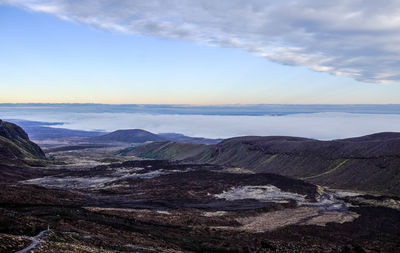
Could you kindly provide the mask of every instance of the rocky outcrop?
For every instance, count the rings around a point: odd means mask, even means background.
[[[46,157],[44,153],[39,146],[32,142],[29,138],[27,134],[23,129],[16,125],[12,123],[7,122],[0,120],[0,164],[3,165],[15,166],[28,165],[44,165]]]

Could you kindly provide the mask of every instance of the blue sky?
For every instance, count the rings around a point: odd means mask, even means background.
[[[217,43],[206,43],[194,36],[189,37],[181,36],[172,33],[139,31],[129,32],[105,28],[104,24],[82,21],[78,14],[68,9],[58,13],[51,9],[33,7],[22,2],[17,7],[7,1],[0,1],[0,85],[1,89],[0,102],[68,102],[128,104],[268,104],[276,103],[305,104],[373,104],[400,103],[400,85],[396,74],[386,69],[374,72],[374,68],[363,64],[356,64],[359,71],[356,78],[349,72],[352,68],[346,66],[342,69],[337,63],[331,62],[329,66],[316,66],[296,60],[284,58],[277,59],[277,55],[264,55],[240,44],[222,44],[222,39]],[[395,60],[377,55],[375,64],[379,65],[381,58],[384,65]],[[124,24],[124,20],[118,20],[116,24]],[[377,78],[385,74],[385,80]],[[334,70],[339,75],[331,75]],[[315,69],[325,71],[318,73]],[[286,51],[279,55],[287,55]]]

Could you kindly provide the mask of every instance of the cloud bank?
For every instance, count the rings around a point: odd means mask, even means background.
[[[273,135],[284,136],[298,136],[326,140],[360,136],[384,131],[400,132],[400,114],[364,114],[342,113],[319,113],[297,114],[278,116],[264,115],[266,116],[200,115],[154,114],[138,113],[81,113],[61,112],[57,113],[33,112],[28,113],[14,112],[2,113],[3,119],[19,119],[49,122],[61,122],[65,123],[54,127],[58,127],[79,130],[93,130],[112,131],[120,129],[132,129],[136,128],[143,129],[156,133],[172,132],[185,134],[191,136],[214,138],[225,138],[250,135],[269,136]]]
[[[188,40],[204,44],[222,47],[237,48],[282,64],[307,67],[311,70],[346,76],[365,82],[386,83],[400,80],[400,2],[396,0],[371,1],[367,0],[340,0],[332,1],[310,0],[288,0],[282,1],[268,0],[110,0],[0,0],[0,4],[11,5],[35,11],[49,13],[66,20],[92,25],[104,29],[131,34]]]

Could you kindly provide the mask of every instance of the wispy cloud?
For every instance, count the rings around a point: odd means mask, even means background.
[[[336,75],[348,76],[361,81],[379,83],[384,83],[400,80],[400,2],[396,0],[371,1],[365,0],[341,0],[331,1],[309,0],[287,0],[283,1],[267,0],[146,0],[121,0],[117,1],[105,0],[0,0],[0,4],[7,4],[35,11],[49,13],[66,20],[83,23],[118,32],[188,40],[215,46],[238,48],[283,64],[306,67],[315,71],[327,72]]]

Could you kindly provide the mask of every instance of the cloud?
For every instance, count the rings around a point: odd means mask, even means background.
[[[182,133],[191,136],[218,138],[226,138],[238,136],[255,135],[268,136],[272,135],[289,136],[298,136],[325,140],[359,136],[380,132],[389,131],[399,131],[400,119],[400,115],[387,115],[335,113],[300,114],[280,116],[226,116],[204,115],[161,115],[121,113],[107,113],[105,114],[93,113],[79,115],[79,118],[71,120],[65,120],[65,125],[58,126],[74,129],[83,129],[92,130],[102,126],[103,130],[112,131],[122,128],[139,128],[148,130],[156,133],[169,132],[173,132]],[[119,122],[117,127],[114,122]]]
[[[265,115],[261,116],[205,115],[152,114],[144,113],[109,112],[101,113],[80,113],[63,111],[49,112],[37,110],[23,111],[10,111],[1,113],[4,119],[18,119],[49,122],[63,122],[64,124],[53,126],[78,130],[95,130],[112,131],[120,129],[132,129],[136,128],[143,129],[156,133],[174,132],[193,136],[215,138],[225,138],[249,135],[269,136],[273,135],[284,136],[298,136],[326,140],[360,136],[380,132],[400,132],[400,114],[365,114],[343,113],[320,113],[294,114],[278,116]]]
[[[66,20],[88,24],[104,29],[125,33],[188,40],[209,45],[242,49],[254,54],[282,64],[307,67],[312,70],[326,72],[336,75],[348,76],[360,81],[378,83],[386,83],[400,80],[400,2],[396,0],[371,1],[367,0],[340,0],[332,1],[310,0],[287,0],[283,1],[269,0],[100,0],[0,0],[0,4],[7,4],[35,11],[49,13]]]

